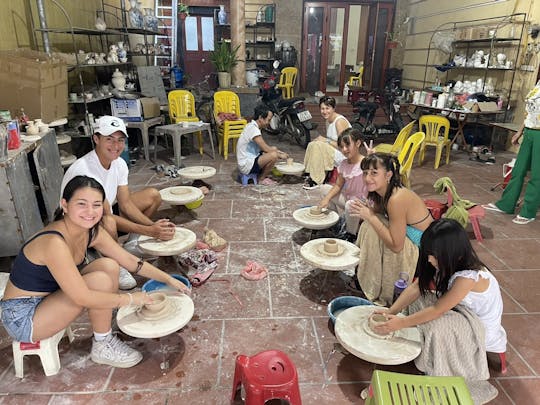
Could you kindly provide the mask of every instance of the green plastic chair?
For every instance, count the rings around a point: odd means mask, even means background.
[[[405,374],[375,370],[373,374],[368,397],[365,403],[367,405],[462,405],[472,405],[474,404],[467,386],[463,377],[436,377]]]

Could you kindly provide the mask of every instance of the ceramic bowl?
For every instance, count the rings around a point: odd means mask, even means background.
[[[341,296],[334,299],[329,303],[327,307],[327,311],[328,315],[334,324],[338,315],[345,310],[351,307],[362,305],[373,305],[373,303],[366,299],[361,298],[356,296]]]
[[[145,304],[144,306],[148,311],[153,312],[158,312],[160,311],[165,307],[167,299],[167,296],[163,293],[157,292],[155,292],[148,295],[154,300],[151,304]]]
[[[160,290],[167,289],[171,289],[167,284],[151,279],[146,282],[142,287],[142,291],[147,292],[155,291]],[[173,277],[180,281],[190,288],[191,288],[191,284],[188,279],[184,276],[177,274],[172,274],[172,278]]]

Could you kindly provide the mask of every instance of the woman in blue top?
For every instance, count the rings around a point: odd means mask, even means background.
[[[357,244],[361,247],[360,260],[357,270],[357,275],[360,286],[367,298],[379,304],[388,305],[392,303],[394,283],[399,277],[399,272],[407,272],[412,280],[418,257],[418,247],[422,233],[433,220],[422,199],[413,191],[403,186],[400,175],[400,164],[395,156],[382,153],[374,153],[364,158],[361,164],[368,193],[367,201],[355,200],[350,204],[350,215],[358,215],[363,221],[358,234]]]
[[[82,310],[87,309],[94,334],[92,343],[91,358],[94,362],[124,368],[134,366],[142,360],[142,354],[128,346],[111,333],[112,309],[124,306],[151,303],[153,299],[142,292],[118,294],[118,283],[119,265],[136,274],[163,282],[180,291],[190,292],[185,285],[169,275],[129,253],[119,246],[100,224],[103,215],[104,189],[95,179],[85,176],[76,176],[66,184],[55,220],[25,243],[15,260],[0,306],[2,310],[2,324],[13,339],[23,342],[34,342],[51,337],[65,328],[78,317]],[[87,264],[87,248],[94,248],[104,256]]]

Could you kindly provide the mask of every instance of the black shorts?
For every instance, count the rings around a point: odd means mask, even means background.
[[[252,167],[249,173],[250,174],[258,174],[262,172],[261,168],[258,163],[259,158],[262,156],[263,152],[260,152],[258,156],[256,157]]]

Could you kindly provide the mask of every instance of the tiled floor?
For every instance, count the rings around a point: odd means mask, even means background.
[[[278,187],[256,186],[241,187],[235,180],[235,155],[227,161],[192,154],[183,162],[190,165],[203,163],[217,168],[217,174],[209,180],[214,188],[194,214],[179,213],[165,204],[159,215],[170,216],[201,236],[204,226],[211,227],[230,242],[228,248],[219,254],[219,269],[206,284],[194,290],[195,316],[183,330],[160,339],[125,339],[144,354],[144,361],[131,369],[117,369],[95,364],[89,358],[91,330],[86,316],[81,316],[73,326],[77,337],[71,346],[65,340],[60,344],[61,370],[57,376],[45,377],[36,356],[25,358],[25,378],[20,380],[14,376],[10,341],[0,327],[0,403],[5,404],[111,404],[124,402],[158,404],[228,404],[231,391],[235,356],[241,353],[251,355],[266,349],[279,349],[287,353],[297,366],[303,404],[343,404],[362,403],[358,396],[370,379],[374,366],[340,350],[334,351],[336,340],[329,325],[326,309],[327,302],[337,295],[350,295],[341,277],[331,277],[320,296],[319,289],[325,273],[306,264],[299,255],[300,244],[309,236],[292,221],[292,212],[299,207],[316,202],[316,192],[303,190],[297,178],[287,177]],[[491,369],[492,382],[500,392],[492,404],[540,404],[540,289],[540,220],[525,226],[513,225],[510,216],[488,212],[480,224],[485,241],[473,243],[480,256],[493,271],[501,284],[505,304],[503,322],[508,334],[508,373],[503,376],[495,368]],[[453,152],[451,163],[434,172],[432,153],[423,167],[414,166],[412,175],[413,189],[426,198],[444,199],[434,194],[432,185],[439,176],[451,176],[461,196],[481,204],[496,200],[501,191],[490,192],[490,187],[501,180],[501,166],[510,155],[497,154],[497,163],[492,166],[470,161],[464,152]],[[181,180],[159,177],[151,170],[152,164],[140,159],[131,171],[130,182],[133,188],[152,186],[159,188],[181,184]],[[239,274],[247,259],[258,260],[269,268],[269,277],[259,282],[245,281]],[[299,147],[283,143],[282,148],[291,151],[296,160],[302,160],[303,152]],[[411,364],[383,368],[402,372],[416,372]],[[163,152],[162,158],[171,157]]]

